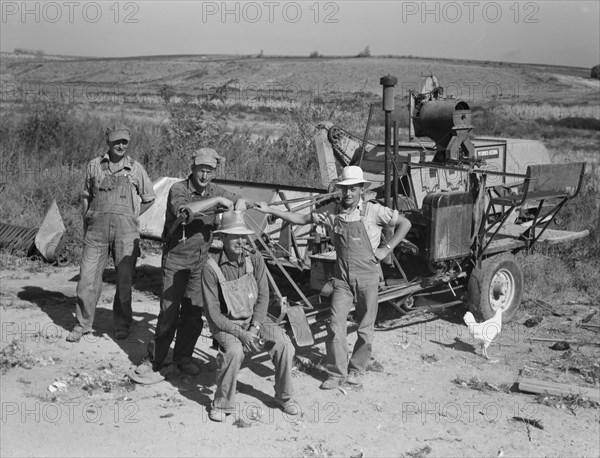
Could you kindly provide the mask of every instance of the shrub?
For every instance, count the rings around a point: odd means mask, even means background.
[[[369,57],[371,56],[370,48],[368,45],[359,53],[358,53],[356,57],[360,58]]]

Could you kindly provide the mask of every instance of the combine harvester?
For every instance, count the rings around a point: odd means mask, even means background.
[[[387,302],[403,314],[421,310],[415,297],[448,293],[453,300],[425,309],[436,310],[466,302],[470,310],[481,319],[490,319],[500,307],[504,323],[514,318],[520,305],[524,282],[522,269],[515,255],[520,251],[529,252],[536,243],[558,244],[587,236],[589,231],[574,232],[549,229],[550,224],[563,205],[579,193],[584,172],[585,163],[552,164],[544,144],[531,140],[478,137],[472,135],[471,110],[466,102],[445,96],[435,76],[428,77],[421,92],[410,92],[409,142],[400,142],[397,123],[391,124],[396,77],[382,77],[385,136],[383,144],[367,143],[370,116],[363,139],[329,123],[320,124],[315,137],[323,190],[214,180],[251,201],[265,201],[275,208],[306,211],[334,197],[333,186],[340,168],[349,165],[361,165],[367,179],[373,182],[367,196],[402,212],[412,223],[411,231],[382,267],[385,281],[380,285],[379,303]],[[335,255],[329,236],[319,227],[292,227],[287,223],[274,225],[261,213],[250,209],[246,221],[258,234],[253,243],[264,255],[274,275],[270,275],[273,298],[270,314],[278,323],[290,322],[298,346],[311,345],[314,341],[308,322],[318,322],[327,315]],[[311,287],[302,289],[297,282],[309,270]],[[297,299],[288,300],[284,290]],[[287,282],[276,281],[274,276]]]

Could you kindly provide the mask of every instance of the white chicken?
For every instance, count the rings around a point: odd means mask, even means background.
[[[495,314],[492,318],[481,323],[477,323],[472,313],[468,311],[464,316],[464,322],[468,327],[471,338],[480,342],[483,356],[489,360],[487,349],[495,337],[500,334],[502,326],[502,309],[498,308]]]

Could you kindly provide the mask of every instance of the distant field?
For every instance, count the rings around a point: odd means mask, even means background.
[[[375,107],[368,139],[373,142],[383,142],[383,112],[381,108],[381,77],[389,74],[398,78],[394,119],[399,121],[401,140],[406,138],[408,120],[407,97],[409,89],[420,90],[423,77],[435,74],[447,93],[468,102],[472,110],[473,134],[510,138],[526,138],[544,141],[554,161],[585,161],[589,163],[582,195],[565,209],[565,220],[575,228],[596,228],[600,187],[600,81],[589,79],[589,69],[531,65],[393,57],[349,58],[256,58],[229,56],[166,56],[102,59],[15,56],[3,53],[0,59],[2,110],[0,114],[0,147],[1,221],[28,226],[38,224],[52,198],[56,198],[67,227],[65,243],[75,261],[80,256],[82,231],[79,202],[84,164],[105,148],[103,129],[113,119],[123,119],[132,129],[131,155],[144,164],[153,180],[163,176],[184,176],[189,170],[189,152],[200,146],[210,145],[228,157],[223,176],[252,181],[309,186],[320,186],[314,135],[316,125],[325,120],[363,137],[370,103]],[[585,242],[586,256],[594,259],[600,247],[598,230]]]
[[[397,97],[406,97],[408,89],[419,89],[423,76],[435,74],[449,94],[473,103],[483,103],[500,100],[525,103],[573,103],[598,105],[597,93],[600,88],[599,80],[589,80],[589,69],[398,57],[345,58],[255,58],[228,56],[163,56],[108,59],[25,59],[4,53],[0,62],[0,72],[4,100],[23,97],[23,92],[31,97],[37,90],[48,98],[58,98],[59,93],[68,100],[93,103],[105,101],[125,101],[154,104],[159,102],[158,93],[165,84],[176,94],[208,99],[219,95],[219,88],[227,83],[227,93],[243,103],[267,99],[294,102],[318,99],[335,99],[351,97],[354,93],[381,94],[380,78],[388,74],[398,78]]]

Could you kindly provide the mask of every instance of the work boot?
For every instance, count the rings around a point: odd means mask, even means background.
[[[123,340],[129,337],[130,332],[129,327],[129,325],[123,324],[118,324],[120,325],[115,325],[115,338],[118,340]]]
[[[339,387],[342,381],[342,379],[337,377],[330,377],[324,381],[320,386],[320,389],[327,390],[335,389],[335,388]]]
[[[361,383],[360,378],[360,374],[356,371],[350,371],[345,381],[348,385],[360,385]]]
[[[184,373],[184,374],[192,376],[198,375],[200,373],[200,369],[198,367],[194,362],[190,361],[184,361],[177,364],[178,369]]]
[[[81,339],[83,335],[92,333],[90,332],[92,331],[85,331],[79,326],[75,326],[66,338],[66,341],[74,343],[78,343]]]
[[[228,414],[222,410],[218,409],[211,409],[210,413],[209,411],[209,416],[210,420],[217,422],[225,422]]]
[[[300,413],[300,409],[297,402],[296,402],[291,399],[284,400],[280,399],[277,399],[277,403],[284,413],[295,416],[299,414]]]

